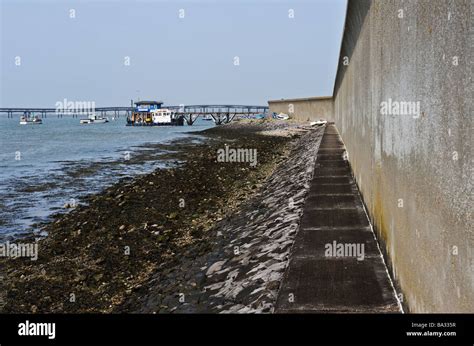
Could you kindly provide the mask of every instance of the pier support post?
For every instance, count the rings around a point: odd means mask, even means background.
[[[188,113],[188,116],[184,115],[184,117],[186,121],[189,126],[193,125],[193,124],[195,120],[194,118],[193,120],[193,115],[192,113]]]
[[[221,117],[220,113],[218,113],[212,114],[211,112],[211,115],[215,121],[216,126],[217,125],[221,125],[223,123],[223,119]]]

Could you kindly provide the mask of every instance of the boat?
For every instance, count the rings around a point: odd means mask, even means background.
[[[212,121],[214,119],[209,115],[207,114],[202,116],[202,120],[208,121]]]
[[[170,110],[166,108],[159,108],[150,111],[152,117],[152,121],[154,125],[171,125],[172,121],[171,116],[172,114]]]
[[[159,101],[135,101],[135,107],[132,106],[133,110],[131,116],[127,117],[127,126],[180,126],[184,125],[184,117],[179,115],[170,109],[162,107],[163,102]]]
[[[89,115],[88,118],[80,120],[80,124],[90,124],[107,123],[109,119],[101,117],[94,114],[91,115]]]
[[[276,114],[275,117],[277,119],[283,120],[287,120],[289,119],[289,115],[288,115],[284,113],[278,113],[280,114]]]
[[[324,125],[328,123],[326,122],[328,121],[321,119],[317,121],[310,122],[310,126],[320,125]]]
[[[35,125],[42,124],[42,119],[41,119],[37,116],[31,116],[26,114],[20,117],[20,125]]]

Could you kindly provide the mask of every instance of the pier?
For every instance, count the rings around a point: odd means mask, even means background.
[[[179,116],[183,116],[189,126],[191,125],[196,121],[198,117],[208,115],[212,117],[217,126],[218,125],[231,122],[236,117],[249,117],[253,115],[268,113],[268,107],[266,106],[233,105],[190,105],[188,106],[167,106],[168,109],[172,109]]]
[[[196,120],[201,116],[207,115],[212,117],[216,125],[219,125],[230,122],[236,118],[247,118],[254,115],[268,113],[269,106],[249,105],[179,105],[175,106],[165,106],[172,111],[176,117],[183,117],[188,125],[193,125]],[[72,110],[59,110],[55,108],[42,108],[34,107],[30,108],[18,107],[8,107],[4,108],[0,108],[0,116],[5,115],[9,118],[16,116],[20,116],[24,114],[34,114],[46,119],[48,115],[60,118],[64,116],[71,116],[74,118],[87,114],[80,112],[75,112]],[[112,116],[119,118],[123,116],[127,117],[131,115],[133,111],[133,107],[129,106],[114,106],[112,107],[98,107],[93,110],[95,113],[103,117]]]
[[[15,116],[20,116],[24,114],[34,114],[39,116],[42,118],[47,118],[48,115],[55,115],[59,118],[62,118],[64,116],[72,116],[74,119],[81,115],[86,115],[82,112],[70,110],[66,110],[60,111],[55,108],[44,108],[34,107],[30,108],[18,107],[7,107],[5,108],[0,108],[0,115],[7,115],[7,118],[12,118]],[[95,113],[105,117],[106,116],[112,116],[119,117],[122,115],[128,116],[127,115],[131,114],[132,108],[130,107],[100,107],[94,109]]]

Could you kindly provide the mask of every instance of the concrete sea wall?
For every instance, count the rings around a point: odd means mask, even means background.
[[[333,102],[332,97],[313,97],[309,98],[288,99],[280,100],[274,100],[268,101],[270,110],[270,112],[283,113],[290,115],[292,118],[303,121],[307,121],[323,119],[330,121],[334,121],[333,110]]]
[[[474,312],[474,230],[472,216],[472,117],[473,73],[472,60],[473,37],[472,26],[474,6],[470,0],[373,0],[349,1],[344,35],[334,93],[334,119],[347,149],[354,174],[379,238],[391,263],[391,271],[401,289],[404,304],[413,312]]]

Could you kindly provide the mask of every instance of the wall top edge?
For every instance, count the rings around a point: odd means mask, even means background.
[[[316,97],[296,98],[287,99],[273,100],[269,100],[268,103],[279,103],[294,102],[309,101],[326,100],[330,100],[334,98],[331,96],[323,96],[321,97]]]

